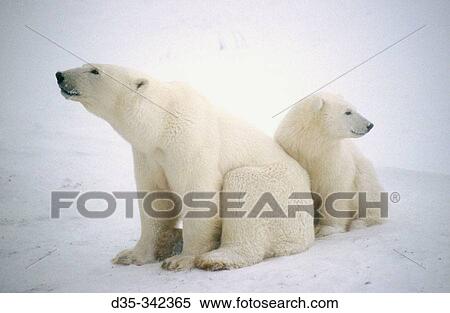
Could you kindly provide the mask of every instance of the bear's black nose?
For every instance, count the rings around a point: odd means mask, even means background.
[[[374,124],[373,123],[369,123],[367,127],[367,130],[370,131],[374,126]]]
[[[60,84],[64,81],[64,77],[62,73],[60,72],[56,72],[56,77],[58,84]]]

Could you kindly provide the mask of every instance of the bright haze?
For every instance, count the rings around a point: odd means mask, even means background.
[[[54,76],[55,71],[81,66],[82,62],[24,27],[28,25],[90,62],[116,64],[136,68],[160,79],[188,81],[219,106],[244,118],[271,136],[283,116],[271,117],[278,112],[335,77],[423,25],[427,25],[424,29],[329,86],[326,90],[342,94],[365,116],[376,124],[373,131],[357,142],[377,167],[393,167],[450,174],[449,152],[450,114],[449,71],[450,55],[448,18],[450,11],[447,1],[416,1],[408,3],[395,1],[355,2],[274,1],[270,2],[164,1],[130,3],[110,1],[91,3],[69,1],[11,2],[1,4],[1,88],[0,143],[3,150],[19,145],[24,149],[45,148],[63,141],[58,132],[85,138],[83,146],[97,146],[98,142],[113,141],[128,155],[128,147],[102,121],[89,115],[78,104],[66,102],[60,95]]]

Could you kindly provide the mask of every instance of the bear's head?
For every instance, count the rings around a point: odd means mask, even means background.
[[[81,67],[56,73],[57,82],[61,90],[62,95],[67,99],[79,102],[89,111],[105,120],[126,140],[138,149],[147,149],[156,136],[161,118],[158,110],[154,110],[155,104],[151,98],[150,92],[154,90],[149,86],[156,86],[156,81],[142,74],[129,69],[112,65],[88,64]]]
[[[301,125],[306,125],[311,130],[331,139],[356,138],[360,137],[366,134],[372,129],[374,125],[359,113],[347,102],[342,97],[331,94],[322,93],[312,96],[305,100],[303,104],[300,104],[297,112]]]
[[[126,102],[130,102],[130,97],[136,96],[145,89],[148,82],[146,78],[140,78],[142,75],[125,68],[113,65],[97,64],[86,64],[81,67],[71,69],[61,72],[56,73],[57,83],[61,90],[61,94],[67,99],[82,103],[85,108],[96,115],[105,119],[110,122],[113,114],[117,114],[118,109],[125,106]]]

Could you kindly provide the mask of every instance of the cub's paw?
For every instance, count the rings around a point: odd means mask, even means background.
[[[134,249],[126,249],[117,254],[112,260],[113,265],[114,264],[127,265],[134,264],[139,266],[144,264],[151,263],[152,263],[156,261],[154,257],[150,253],[133,248]]]
[[[328,236],[337,233],[341,233],[346,232],[345,228],[339,227],[330,226],[326,225],[321,225],[323,226],[316,226],[315,231],[315,237],[318,238]]]
[[[162,265],[161,265],[163,269],[174,271],[191,270],[194,266],[194,261],[195,257],[191,255],[177,255],[169,258],[163,261]]]

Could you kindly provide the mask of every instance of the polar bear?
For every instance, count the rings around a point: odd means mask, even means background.
[[[366,192],[367,200],[375,201],[380,199],[381,187],[374,169],[370,161],[361,154],[350,138],[357,138],[365,135],[375,126],[361,115],[347,102],[340,96],[328,93],[320,93],[310,97],[291,109],[280,124],[275,134],[275,140],[295,159],[308,171],[311,181],[311,189],[321,197],[320,206],[317,210],[321,217],[316,232],[316,237],[325,236],[333,233],[349,231],[350,227],[358,227],[376,224],[381,222],[379,211],[369,209],[365,218],[357,218],[358,198],[356,194],[352,200],[340,200],[335,202],[335,210],[348,212],[346,217],[334,216],[324,209],[325,198],[329,195],[336,192]]]
[[[132,146],[136,184],[139,191],[167,190],[182,195],[192,191],[208,192],[246,192],[248,200],[241,209],[249,211],[262,193],[270,192],[278,199],[284,213],[289,204],[288,199],[292,192],[307,192],[309,196],[302,198],[311,201],[309,176],[306,171],[269,137],[238,119],[213,107],[207,100],[187,85],[177,82],[162,82],[135,71],[112,65],[89,64],[55,74],[62,94],[67,99],[79,102],[90,112],[104,119]],[[183,218],[182,240],[183,244],[181,255],[172,255],[173,247],[179,238],[179,233],[175,228],[176,218],[160,219],[149,216],[140,202],[141,236],[135,247],[120,252],[112,261],[117,264],[141,264],[164,260],[162,267],[169,270],[189,269],[195,266],[203,269],[216,270],[242,267],[254,264],[267,257],[297,253],[308,248],[314,241],[313,208],[302,210],[290,218],[221,218],[218,214],[210,218]],[[158,201],[154,203],[155,210],[168,210],[172,207],[170,201]],[[214,204],[219,205],[220,193],[213,198]]]

